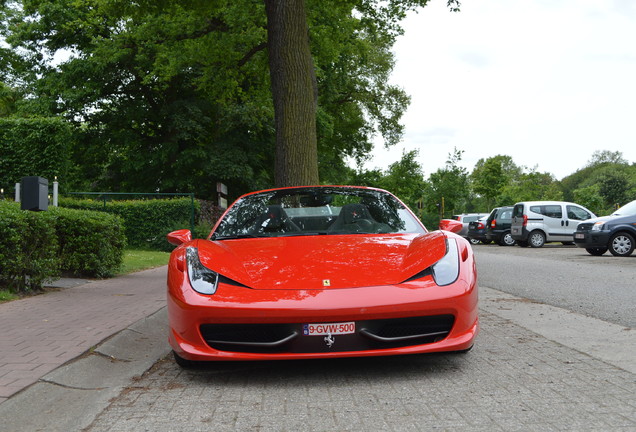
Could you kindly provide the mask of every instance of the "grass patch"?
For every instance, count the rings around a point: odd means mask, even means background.
[[[117,275],[127,274],[143,270],[162,266],[167,264],[169,259],[170,253],[166,252],[130,249],[124,250],[124,256],[122,265]]]
[[[18,295],[7,290],[0,290],[0,303],[16,300],[21,297],[18,296]]]

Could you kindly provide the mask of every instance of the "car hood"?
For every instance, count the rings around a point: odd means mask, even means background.
[[[614,224],[626,222],[624,223],[632,223],[636,222],[636,215],[609,215],[586,220],[581,223],[592,224],[599,222],[606,222],[610,221],[614,223]]]
[[[254,289],[332,289],[352,287],[384,285],[401,283],[440,260],[446,253],[446,237],[440,230],[424,234],[335,235],[301,236],[241,239],[218,241],[198,241],[199,256],[203,265],[234,281]]]

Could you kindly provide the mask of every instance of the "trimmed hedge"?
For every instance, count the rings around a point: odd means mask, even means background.
[[[118,216],[95,212],[58,208],[51,208],[44,212],[32,212],[20,210],[19,204],[0,200],[0,270],[0,284],[14,291],[40,289],[45,281],[53,279],[64,273],[89,277],[105,277],[113,275],[119,268],[123,260],[123,253],[126,243],[122,220]]]
[[[61,261],[60,268],[62,272],[77,275],[100,278],[113,276],[121,266],[126,242],[123,220],[119,216],[107,214],[100,212],[58,208],[49,208],[47,219],[53,219],[59,245],[59,254]]]
[[[59,275],[60,261],[58,254],[58,245],[54,227],[51,223],[40,216],[40,214],[21,210],[19,206],[0,200],[0,286],[6,287],[15,292],[20,291],[41,288],[44,281],[52,279]]]
[[[59,203],[61,207],[91,210],[116,214],[123,219],[128,245],[133,247],[165,251],[170,251],[175,247],[166,242],[166,234],[177,229],[190,228],[191,198],[131,200],[117,200],[107,201],[105,206],[103,201],[87,199],[59,198]],[[199,212],[199,203],[195,199],[195,213]]]
[[[69,144],[73,138],[73,129],[70,124],[59,118],[0,118],[0,183],[7,193],[23,176],[42,176],[52,182],[55,176],[63,179],[69,166]]]

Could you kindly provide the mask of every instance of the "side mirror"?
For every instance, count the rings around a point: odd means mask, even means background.
[[[173,231],[167,235],[167,241],[172,244],[178,246],[184,243],[190,242],[192,239],[192,235],[189,229],[183,229],[181,230]]]

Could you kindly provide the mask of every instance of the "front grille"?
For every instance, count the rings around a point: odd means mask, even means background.
[[[217,350],[233,352],[254,353],[315,353],[395,348],[426,344],[440,341],[448,335],[454,323],[454,315],[433,316],[357,321],[355,334],[333,335],[334,343],[329,348],[324,336],[304,336],[302,330],[303,323],[285,324],[205,324],[200,327],[201,334],[208,345]]]
[[[593,224],[587,223],[581,223],[577,226],[577,230],[580,231],[590,231],[592,228]]]

